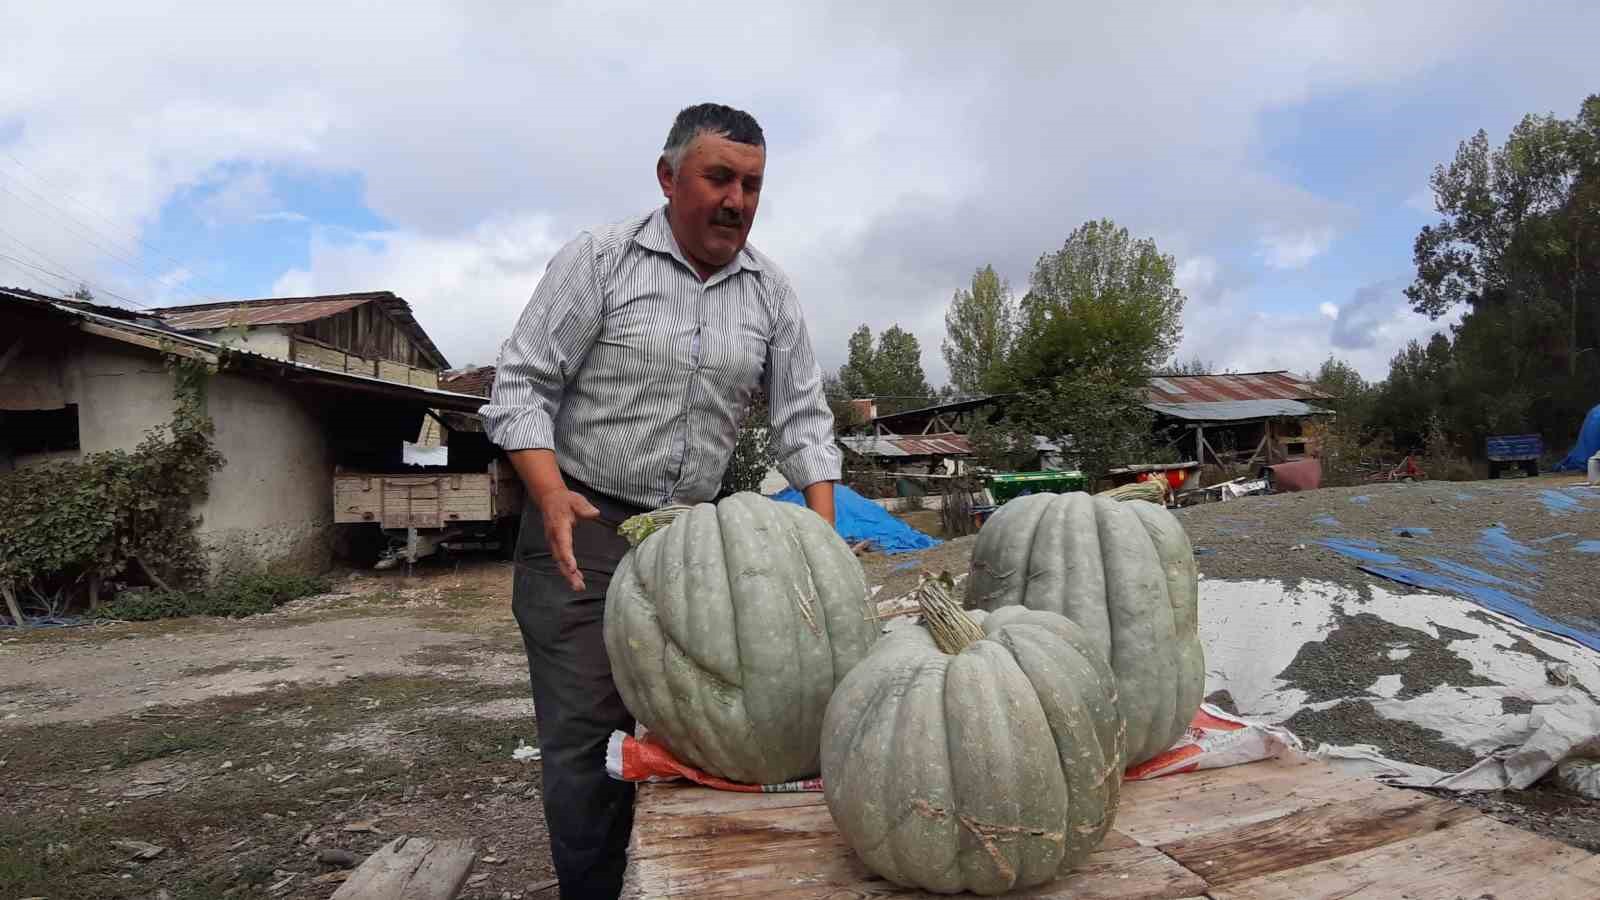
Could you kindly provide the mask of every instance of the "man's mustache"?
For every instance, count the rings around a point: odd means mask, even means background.
[[[711,224],[716,225],[737,228],[742,227],[743,223],[743,218],[742,214],[736,211],[724,209],[719,209],[714,215]]]

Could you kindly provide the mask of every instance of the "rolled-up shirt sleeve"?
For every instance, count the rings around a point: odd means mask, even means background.
[[[768,349],[766,376],[773,452],[777,468],[793,487],[800,489],[820,481],[839,480],[841,476],[841,454],[834,440],[834,420],[824,392],[822,373],[816,360],[798,300],[786,283],[779,292],[776,328]]]
[[[603,308],[592,237],[585,233],[567,244],[552,257],[509,338],[502,345],[489,402],[480,408],[488,438],[504,450],[555,449],[554,426],[566,383],[583,363],[599,332]]]

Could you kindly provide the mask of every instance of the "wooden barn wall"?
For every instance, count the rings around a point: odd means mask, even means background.
[[[297,333],[369,359],[383,359],[413,367],[432,368],[430,364],[412,340],[376,302],[370,302],[338,314],[298,326]]]

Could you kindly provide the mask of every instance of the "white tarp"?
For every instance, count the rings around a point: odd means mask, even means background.
[[[1368,701],[1379,715],[1436,731],[1442,739],[1482,757],[1477,764],[1455,775],[1387,758],[1373,745],[1319,746],[1312,755],[1402,784],[1464,790],[1526,788],[1564,760],[1600,756],[1600,709],[1593,698],[1600,695],[1600,654],[1564,638],[1536,630],[1466,600],[1444,594],[1392,592],[1381,586],[1358,588],[1327,582],[1230,581],[1205,579],[1201,589],[1200,629],[1207,656],[1207,693],[1227,689],[1241,715],[1280,723],[1302,709],[1324,710],[1348,699]],[[1338,625],[1337,615],[1353,616],[1364,613],[1445,640],[1448,651],[1469,663],[1474,680],[1491,684],[1441,685],[1409,699],[1399,699],[1403,667],[1412,650],[1402,645],[1388,647],[1387,656],[1398,670],[1345,697],[1311,703],[1306,692],[1278,678],[1307,643],[1324,640]],[[1508,698],[1513,708],[1528,707],[1527,713],[1506,712]]]

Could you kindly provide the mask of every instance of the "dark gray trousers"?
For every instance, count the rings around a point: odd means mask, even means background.
[[[513,607],[525,644],[542,758],[542,792],[547,829],[562,900],[613,900],[620,891],[633,819],[634,785],[609,778],[604,769],[605,744],[614,729],[632,733],[634,724],[614,684],[603,638],[603,616],[607,586],[629,545],[615,530],[622,520],[645,511],[601,494],[568,478],[569,487],[587,497],[601,513],[600,520],[575,522],[573,533],[574,554],[585,581],[584,591],[574,593],[557,570],[543,531],[542,513],[530,502],[525,505],[516,553]]]

